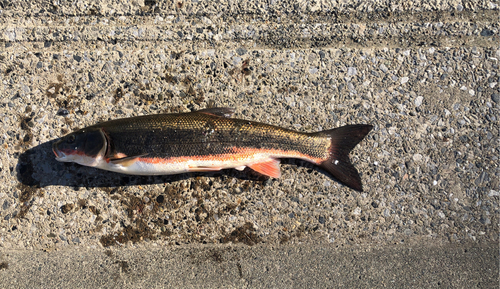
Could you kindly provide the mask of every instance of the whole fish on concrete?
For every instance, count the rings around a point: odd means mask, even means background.
[[[263,123],[231,118],[234,110],[227,108],[211,108],[188,113],[148,115],[108,121],[84,128],[69,134],[53,144],[53,151],[58,161],[65,162],[73,162],[83,165],[131,175],[163,175],[193,172],[218,171],[222,169],[235,168],[242,171],[246,166],[264,175],[276,178],[280,177],[279,158],[294,158],[306,160],[323,168],[344,184],[358,191],[363,191],[359,174],[349,160],[348,154],[368,133],[372,128],[371,124],[349,125],[334,129],[311,133],[299,132]]]

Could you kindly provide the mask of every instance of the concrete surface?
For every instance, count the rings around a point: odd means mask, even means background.
[[[133,1],[129,3],[76,1],[13,1],[0,3],[0,144],[3,149],[0,158],[0,246],[3,260],[0,266],[0,281],[13,287],[30,286],[39,282],[45,286],[69,287],[91,285],[106,287],[119,284],[135,287],[145,284],[160,286],[168,281],[172,287],[197,286],[204,276],[210,276],[208,286],[247,287],[356,285],[354,268],[365,268],[368,277],[359,279],[359,286],[415,287],[464,286],[487,287],[498,282],[499,136],[499,1],[346,1],[336,2],[235,1],[219,3],[199,1]],[[188,111],[211,106],[234,107],[237,117],[274,124],[302,131],[316,131],[354,123],[372,123],[376,128],[350,155],[361,174],[366,192],[359,193],[342,186],[318,168],[300,161],[283,160],[281,179],[265,179],[249,171],[228,170],[218,173],[152,177],[131,177],[55,161],[50,146],[53,141],[71,131],[103,120],[154,113]],[[213,249],[235,251],[221,259],[248,254],[269,265],[271,273],[259,275],[260,264],[252,259],[240,263],[245,280],[230,280],[234,270],[220,275],[221,261],[192,267],[200,273],[162,275],[155,284],[151,279],[178,264],[180,269],[189,267],[185,256],[210,253]],[[152,262],[135,262],[129,277],[96,264],[128,260],[127,256]],[[70,276],[74,265],[85,281],[57,281]],[[401,257],[410,260],[392,268],[390,264]],[[334,263],[335,283],[326,273]],[[350,265],[344,256],[356,256],[356,265]],[[70,256],[82,256],[86,263],[66,259]],[[121,257],[105,261],[106,251]],[[380,272],[371,264],[382,258]],[[39,274],[29,270],[41,262]],[[155,256],[165,256],[167,264],[159,261]],[[50,270],[61,274],[42,274]]]
[[[243,288],[281,287],[286,288],[368,288],[381,287],[404,288],[496,288],[498,284],[498,267],[490,266],[498,262],[498,250],[493,245],[469,244],[450,244],[443,246],[407,247],[388,245],[383,248],[370,248],[362,247],[340,248],[318,245],[258,245],[251,247],[239,245],[213,245],[161,248],[157,247],[116,249],[100,251],[77,248],[65,249],[49,253],[38,251],[19,251],[2,254],[1,261],[10,265],[0,273],[0,282],[4,287],[23,288],[58,288],[67,287],[106,288],[151,288],[155,287],[174,288]]]

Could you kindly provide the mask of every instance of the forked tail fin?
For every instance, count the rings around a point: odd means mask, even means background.
[[[358,172],[350,161],[349,156],[350,151],[368,134],[373,127],[372,125],[366,125],[349,125],[334,129],[320,132],[318,134],[325,135],[331,138],[331,144],[329,154],[329,158],[321,163],[320,166],[326,170],[336,178],[337,180],[355,190],[362,191],[362,183]]]

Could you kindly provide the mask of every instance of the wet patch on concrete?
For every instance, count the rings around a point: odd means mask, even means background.
[[[248,222],[242,226],[237,228],[228,235],[225,236],[221,241],[222,243],[226,243],[230,242],[235,243],[242,243],[251,246],[263,241],[261,239],[255,232],[257,232],[252,223]]]

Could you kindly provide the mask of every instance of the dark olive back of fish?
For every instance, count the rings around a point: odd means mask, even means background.
[[[318,158],[328,158],[328,148],[330,144],[326,137],[315,134],[302,133],[266,124],[238,119],[226,118],[199,112],[191,113],[154,115],[114,120],[92,126],[98,128],[102,128],[109,141],[109,157],[121,153],[130,156],[148,154],[148,157],[158,157],[162,158],[184,156],[215,155],[229,153],[235,148],[278,149],[278,150],[295,151]]]

